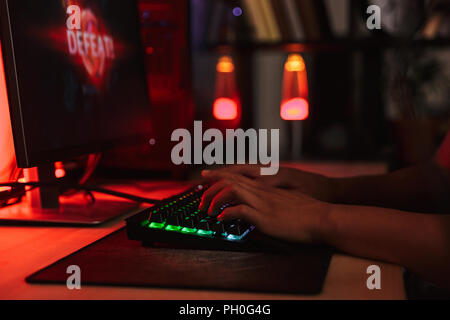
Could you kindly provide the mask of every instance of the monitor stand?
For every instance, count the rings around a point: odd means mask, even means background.
[[[141,207],[137,203],[111,196],[94,193],[96,201],[92,204],[88,201],[83,193],[77,193],[71,196],[60,196],[58,192],[58,188],[52,187],[37,188],[27,193],[20,203],[0,209],[0,225],[34,225],[51,226],[55,225],[64,226],[77,226],[84,227],[100,225],[115,218],[128,216],[135,213]],[[53,164],[25,170],[25,176],[27,181],[42,181],[49,182],[56,179],[54,173],[54,167]]]

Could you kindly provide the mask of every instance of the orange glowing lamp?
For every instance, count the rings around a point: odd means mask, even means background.
[[[289,121],[299,121],[306,120],[309,116],[308,87],[306,65],[301,55],[297,54],[290,54],[285,64],[284,70],[282,99],[281,108],[281,119]]]
[[[222,56],[219,60],[216,70],[217,70],[215,100],[213,106],[213,114],[216,120],[238,120],[241,112],[240,99],[236,88],[235,73],[235,67],[232,58],[229,56]]]

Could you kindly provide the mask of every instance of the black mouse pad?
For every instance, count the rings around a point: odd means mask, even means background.
[[[81,285],[98,285],[121,286],[179,288],[227,290],[257,292],[308,294],[317,294],[321,293],[331,256],[330,252],[316,249],[307,249],[291,254],[233,252],[152,248],[142,246],[140,242],[127,239],[126,230],[122,229],[82,249],[35,273],[26,279],[28,283],[42,283],[65,284],[69,276],[66,272],[69,266],[76,265],[81,268]]]

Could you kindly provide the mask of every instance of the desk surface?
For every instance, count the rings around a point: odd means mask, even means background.
[[[122,219],[118,219],[98,228],[0,227],[0,299],[187,299],[191,300],[214,299],[224,300],[243,299],[404,299],[405,295],[403,285],[402,268],[394,265],[342,255],[335,255],[332,259],[322,294],[318,296],[310,297],[291,295],[283,295],[231,292],[161,289],[124,288],[85,286],[79,291],[70,291],[65,286],[57,285],[35,285],[27,284],[24,279],[36,271],[99,239],[124,226]],[[381,164],[303,164],[293,166],[333,176],[346,176],[381,173],[385,171],[385,167]],[[164,198],[181,191],[185,189],[187,185],[173,182],[152,182],[148,183],[135,184],[125,191],[140,194],[144,193],[149,197]],[[370,291],[366,286],[366,281],[369,275],[365,271],[372,264],[380,265],[382,273],[381,277],[382,289]]]

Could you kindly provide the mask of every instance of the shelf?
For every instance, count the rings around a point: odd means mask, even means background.
[[[288,52],[313,52],[346,51],[358,51],[379,49],[406,48],[442,48],[446,47],[450,48],[450,39],[419,40],[389,39],[368,38],[366,39],[341,39],[326,41],[285,42],[269,43],[256,43],[252,42],[244,43],[218,43],[207,47],[206,49],[220,52],[245,51],[276,50],[280,50]]]

